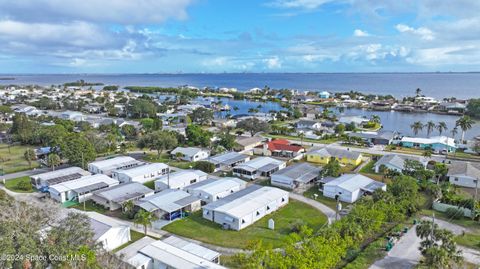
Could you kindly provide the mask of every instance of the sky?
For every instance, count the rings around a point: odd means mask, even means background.
[[[0,0],[0,73],[170,73],[269,72],[444,72],[480,71],[480,0],[381,0],[268,0],[264,1],[194,0]]]

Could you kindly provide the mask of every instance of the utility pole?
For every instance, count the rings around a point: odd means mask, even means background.
[[[169,165],[170,161],[168,161],[167,164],[168,167],[166,168],[168,169],[167,176],[167,184],[169,190],[170,188],[170,167]]]
[[[430,237],[431,237],[430,247],[431,246],[435,243],[433,242],[434,240],[434,233],[435,217],[435,213],[432,214],[432,220],[431,233]]]
[[[478,197],[478,183],[479,179],[477,178],[476,180],[475,193],[473,206],[472,211],[472,220],[474,219],[476,214],[475,205],[476,205],[478,200],[477,201]]]

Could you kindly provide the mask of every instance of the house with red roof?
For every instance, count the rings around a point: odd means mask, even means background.
[[[304,152],[305,152],[305,148],[297,144],[291,144],[288,140],[284,139],[275,139],[266,143],[259,145],[254,148],[254,154],[257,155],[267,156],[282,157],[287,157],[291,158],[295,157]]]

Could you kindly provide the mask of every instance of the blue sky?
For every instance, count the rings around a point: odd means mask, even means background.
[[[269,0],[265,1],[189,0],[103,0],[20,0],[14,1],[0,0],[0,73],[140,73],[205,72],[404,72],[427,71],[480,71],[480,0],[425,0],[421,1],[403,0]]]

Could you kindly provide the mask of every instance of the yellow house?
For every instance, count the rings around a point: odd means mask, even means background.
[[[339,161],[339,163],[346,165],[358,166],[362,160],[362,153],[355,152],[348,150],[329,148],[323,148],[321,149],[313,150],[306,153],[306,157],[308,162],[316,163],[321,164],[329,164],[330,160],[335,159]]]

